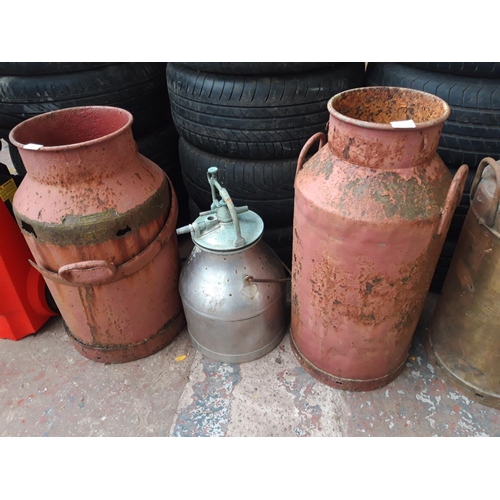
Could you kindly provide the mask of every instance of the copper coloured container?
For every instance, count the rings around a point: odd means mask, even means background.
[[[293,349],[303,367],[319,380],[334,387],[355,391],[372,390],[386,385],[402,371],[454,210],[462,194],[469,167],[461,166],[454,179],[436,152],[442,126],[450,112],[449,106],[436,96],[410,89],[387,87],[367,87],[343,92],[333,97],[327,105],[330,113],[328,139],[320,133],[309,139],[299,156],[295,184],[291,337]],[[321,148],[306,162],[306,155],[317,140]]]
[[[471,399],[488,406],[500,409],[500,228],[499,206],[500,202],[500,162],[485,157],[479,164],[471,190],[470,208],[463,226],[442,291],[431,321],[426,346],[429,357],[437,368],[437,372],[451,385]]]
[[[175,226],[178,212],[177,201],[169,179],[159,167],[139,153],[131,131],[132,114],[119,108],[95,106],[71,108],[43,114],[22,122],[11,131],[10,140],[18,149],[27,172],[14,197],[13,206],[16,218],[36,262],[34,266],[42,273],[63,318],[67,332],[79,352],[94,361],[117,363],[135,360],[151,354],[165,347],[181,329],[185,322],[178,290],[179,260]]]

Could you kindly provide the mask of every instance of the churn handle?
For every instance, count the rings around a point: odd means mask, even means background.
[[[480,162],[476,172],[476,174],[472,184],[470,192],[470,196],[471,200],[474,198],[478,185],[482,177],[482,174],[484,170],[488,165],[491,166],[495,174],[497,182],[494,197],[496,198],[500,198],[500,166],[497,161],[490,157],[486,157]]]
[[[496,181],[495,192],[491,201],[497,204],[493,207],[489,207],[488,220],[484,220],[485,224],[490,227],[494,224],[495,215],[500,199],[500,164],[491,157],[485,157],[480,163],[477,169],[470,191],[470,198],[472,202],[475,195],[484,170],[487,166],[491,166],[495,175]]]
[[[442,213],[441,214],[441,220],[439,225],[437,234],[441,235],[449,226],[451,219],[463,193],[469,170],[468,166],[463,164],[456,173],[449,188]]]
[[[207,171],[207,177],[211,188],[213,199],[212,210],[218,206],[219,206],[215,196],[215,187],[219,191],[219,195],[226,205],[230,213],[236,233],[236,238],[233,245],[237,248],[243,246],[246,242],[244,238],[242,237],[238,214],[231,198],[227,190],[221,186],[217,179],[218,168],[212,165]]]
[[[59,276],[70,283],[74,282],[80,284],[97,285],[108,281],[116,275],[117,269],[115,265],[111,262],[100,260],[92,260],[68,264],[61,267],[58,272]]]
[[[305,144],[302,149],[300,153],[298,158],[297,165],[296,174],[301,170],[305,162],[306,157],[309,150],[314,143],[319,140],[320,144],[318,150],[324,146],[327,141],[325,134],[321,132],[319,132],[310,137],[309,140]]]

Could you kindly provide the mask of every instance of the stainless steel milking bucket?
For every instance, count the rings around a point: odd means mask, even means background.
[[[217,167],[210,167],[207,173],[213,200],[211,210],[201,213],[193,223],[177,230],[177,234],[190,233],[195,245],[181,272],[179,288],[190,336],[199,351],[213,360],[231,363],[248,362],[264,356],[276,347],[284,336],[287,321],[285,297],[286,276],[283,265],[271,248],[261,239],[264,227],[262,219],[246,207],[235,207],[226,189],[221,187],[217,179]],[[222,199],[217,200],[216,189]]]

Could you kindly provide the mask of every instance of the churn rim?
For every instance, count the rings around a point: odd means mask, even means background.
[[[32,123],[35,121],[45,119],[46,116],[74,112],[75,110],[88,109],[107,109],[128,116],[127,122],[121,127],[115,131],[98,138],[86,141],[64,145],[54,146],[43,146],[37,150],[49,152],[54,151],[68,150],[80,148],[83,146],[91,146],[106,141],[119,135],[125,130],[131,126],[134,120],[132,113],[122,108],[114,106],[106,106],[94,105],[92,106],[78,106],[61,109],[39,114],[24,121],[15,126],[9,133],[9,139],[12,144],[18,148],[24,149],[25,144],[21,143],[14,138],[15,133],[28,123]]]
[[[341,121],[365,128],[383,130],[398,131],[421,129],[427,128],[441,124],[449,118],[451,112],[451,108],[445,100],[431,93],[415,89],[403,87],[385,86],[369,86],[367,87],[360,87],[347,90],[339,93],[335,95],[328,100],[327,107],[329,113]],[[391,124],[387,124],[371,122],[349,117],[336,110],[333,106],[333,102],[346,94],[358,92],[364,92],[370,89],[389,89],[397,91],[403,91],[427,96],[433,100],[441,102],[443,106],[443,113],[441,117],[435,120],[423,122],[415,122],[415,128],[411,129],[395,129]]]

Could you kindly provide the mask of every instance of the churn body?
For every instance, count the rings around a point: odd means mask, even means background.
[[[500,409],[500,311],[498,305],[500,298],[500,218],[499,213],[500,191],[500,163],[486,157],[478,167],[471,191],[471,203],[437,305],[430,323],[426,346],[429,357],[436,365],[438,373],[455,388],[477,402]]]
[[[217,361],[232,363],[240,363],[252,361],[261,357],[273,350],[283,338],[286,329],[285,300],[285,288],[283,282],[273,282],[284,278],[284,272],[280,262],[270,248],[261,240],[256,244],[242,252],[223,255],[210,252],[196,246],[182,271],[180,288],[190,336],[199,351],[206,356]],[[272,282],[257,283],[244,278],[254,275]]]
[[[141,358],[159,350],[169,343],[185,324],[178,288],[178,278],[180,270],[175,224],[177,219],[177,201],[169,179],[159,167],[139,153],[131,131],[132,115],[120,108],[93,106],[67,109],[39,115],[20,124],[11,131],[10,139],[18,148],[28,174],[17,190],[13,204],[15,216],[36,261],[35,267],[42,273],[63,318],[67,332],[79,352],[94,361],[119,363]]]
[[[323,134],[315,134],[305,146],[299,158],[295,186],[292,292],[292,348],[305,369],[324,383],[346,390],[371,390],[387,384],[402,371],[451,218],[463,190],[468,168],[462,165],[454,179],[436,152],[442,126],[450,111],[448,105],[440,99],[424,92],[388,87],[369,87],[342,92],[328,102],[330,115],[327,145]],[[321,142],[319,151],[304,163],[308,150],[317,139]],[[412,120],[414,128],[394,128],[391,122],[408,126],[407,120]]]

